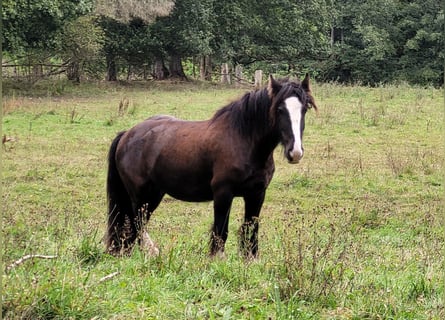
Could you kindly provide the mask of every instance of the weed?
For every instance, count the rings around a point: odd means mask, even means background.
[[[24,98],[22,97],[17,97],[15,91],[13,91],[12,94],[12,96],[7,99],[3,102],[3,115],[5,115],[14,111],[20,108],[24,103]]]
[[[433,287],[431,283],[431,279],[425,279],[425,275],[418,275],[418,276],[411,280],[409,285],[407,289],[406,299],[412,300],[412,301],[416,302],[421,299],[429,298],[433,293]]]
[[[52,81],[52,86],[49,86],[47,92],[47,96],[50,97],[54,96],[58,96],[62,95],[67,87],[67,81],[54,81],[53,83]]]
[[[118,110],[118,116],[121,117],[125,115],[127,113],[129,106],[130,103],[128,98],[125,97],[120,100]]]
[[[347,253],[353,244],[352,226],[351,219],[352,215],[349,209],[334,207],[316,207],[313,212],[296,214],[288,213],[285,223],[286,227],[283,234],[283,255],[284,259],[282,269],[281,280],[278,284],[281,297],[289,299],[296,294],[302,299],[311,301],[334,294],[339,289],[344,281],[345,270],[350,267],[348,260]],[[320,216],[330,216],[329,221],[321,221]],[[360,231],[355,228],[355,232]]]
[[[112,116],[108,118],[104,123],[105,126],[113,126],[115,122],[114,116],[113,118]]]
[[[87,235],[83,238],[77,250],[76,255],[82,265],[89,266],[93,266],[99,262],[102,257],[103,253],[102,243],[96,241],[96,236]]]
[[[392,148],[388,150],[386,155],[387,159],[387,163],[388,165],[395,177],[399,177],[403,175],[404,174],[410,174],[412,170],[412,168],[405,158],[399,157],[399,155],[396,155]]]
[[[73,107],[69,113],[68,116],[68,122],[71,124],[80,123],[80,122],[84,116],[79,114],[79,113],[76,108],[77,107]]]

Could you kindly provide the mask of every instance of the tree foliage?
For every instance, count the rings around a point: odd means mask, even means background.
[[[443,83],[444,74],[443,64],[445,60],[444,47],[444,11],[439,1],[429,0],[423,1],[402,1],[401,10],[403,17],[398,23],[401,36],[400,75],[404,79],[408,81],[415,79],[421,83]]]
[[[76,19],[77,17],[88,14],[93,8],[93,0],[41,0],[37,1],[21,0],[2,0],[3,40],[3,50],[18,53],[34,49],[48,50],[55,49],[58,45],[57,38],[58,34],[65,24]]]
[[[96,0],[96,11],[98,14],[112,18],[122,22],[128,22],[133,19],[136,18],[140,19],[146,22],[150,22],[159,16],[164,16],[168,15],[174,6],[174,1],[170,0]]]
[[[439,2],[432,0],[417,0],[413,1],[399,0],[374,0],[362,2],[358,2],[351,0],[337,0],[336,5],[337,11],[334,25],[337,37],[332,49],[330,58],[325,61],[324,66],[321,70],[325,79],[353,82],[359,81],[368,84],[399,80],[424,84],[428,83],[443,84],[443,69],[444,53],[443,44],[444,14]]]
[[[248,0],[241,1],[223,1],[215,2],[215,36],[216,40],[215,49],[223,59],[231,60],[234,64],[247,64],[257,61],[277,62],[282,60],[287,62],[308,57],[314,57],[321,51],[325,50],[328,42],[324,34],[329,25],[328,7],[325,0],[303,1],[297,2],[289,0],[262,0],[258,1]]]
[[[91,16],[82,16],[77,19],[66,23],[59,34],[60,51],[60,55],[66,63],[67,67],[67,76],[69,80],[80,81],[80,77],[85,67],[92,66],[98,60],[104,39],[104,34],[102,29],[95,23],[95,19]]]
[[[375,0],[365,1],[343,0],[229,0],[225,1],[209,0],[95,0],[3,0],[3,48],[11,55],[52,53],[60,59],[74,61],[84,64],[96,57],[101,58],[108,80],[115,80],[125,71],[128,77],[132,74],[143,74],[146,78],[150,73],[157,79],[173,76],[186,77],[182,67],[184,61],[204,61],[211,68],[226,62],[233,66],[241,65],[247,68],[262,66],[266,72],[302,72],[309,71],[320,80],[362,83],[372,85],[384,82],[405,81],[416,83],[442,85],[443,81],[444,42],[443,38],[444,22],[444,11],[439,2],[432,0]],[[91,16],[92,11],[98,16],[95,20]]]

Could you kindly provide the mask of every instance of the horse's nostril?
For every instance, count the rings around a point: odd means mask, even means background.
[[[287,157],[288,159],[292,159],[293,157],[292,152],[290,149],[287,153]]]
[[[286,154],[286,156],[289,162],[292,163],[298,163],[302,158],[304,154],[303,150],[289,150]]]

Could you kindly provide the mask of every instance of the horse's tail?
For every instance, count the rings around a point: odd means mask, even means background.
[[[126,189],[122,181],[116,165],[116,158],[115,158],[117,146],[125,131],[119,133],[113,141],[110,147],[108,157],[107,193],[108,205],[108,222],[106,238],[106,249],[108,253],[118,254],[121,252],[123,243],[125,236],[125,228],[126,216],[131,213],[132,208],[130,198]]]

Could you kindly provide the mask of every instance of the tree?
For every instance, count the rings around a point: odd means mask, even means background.
[[[148,1],[140,0],[115,0],[111,1],[101,0],[97,0],[96,13],[101,16],[100,25],[104,28],[106,37],[104,48],[104,54],[106,58],[107,74],[106,78],[109,82],[117,80],[117,60],[120,58],[130,57],[126,59],[129,66],[134,61],[135,55],[127,56],[131,52],[140,51],[145,52],[150,46],[153,51],[162,51],[162,48],[157,49],[152,47],[153,42],[148,37],[150,31],[146,26],[154,21],[156,17],[168,15],[173,7],[174,2],[169,0],[152,0]],[[141,44],[140,40],[143,40]]]
[[[118,57],[124,54],[121,48],[123,44],[128,40],[125,33],[127,25],[112,18],[103,15],[98,18],[97,22],[103,30],[104,34],[103,55],[106,61],[106,81],[117,81],[117,66],[116,61]]]
[[[443,63],[445,59],[444,48],[444,12],[440,2],[432,0],[423,0],[421,1],[401,1],[399,8],[401,14],[401,18],[398,23],[400,38],[399,57],[398,72],[398,76],[405,81],[426,84],[444,85],[444,74]]]
[[[41,0],[37,1],[21,0],[5,0],[2,2],[3,36],[3,49],[9,52],[19,54],[31,50],[54,50],[58,45],[57,41],[59,32],[65,24],[75,19],[92,11],[93,7],[93,0]]]
[[[156,55],[156,59],[158,66],[156,74],[156,78],[161,79],[167,77],[167,72],[170,77],[186,78],[182,66],[182,58],[210,54],[212,51],[210,44],[213,37],[212,32],[212,14],[213,0],[205,0],[201,1],[191,0],[177,0],[174,7],[169,16],[158,18],[151,28],[154,38],[158,39],[163,50],[157,50]],[[167,58],[169,62],[168,72],[163,64]]]
[[[56,55],[64,40],[60,35],[65,26],[79,17],[89,13],[93,7],[93,0],[43,0],[39,1],[17,0],[5,0],[3,3],[3,49],[8,52],[10,56],[21,64],[25,65],[29,79],[34,79],[31,75],[39,77],[42,76],[42,65],[52,60],[61,58]],[[34,74],[31,73],[31,67],[34,71]]]
[[[320,69],[322,80],[337,80],[345,82],[360,82],[373,85],[383,82],[403,80],[413,83],[426,83],[443,84],[443,62],[444,58],[443,39],[444,20],[443,9],[437,1],[431,0],[417,0],[413,1],[401,0],[375,0],[360,2],[349,0],[336,0],[336,15],[334,16],[331,37],[332,48],[330,57],[326,59]]]
[[[374,0],[363,2],[358,2],[350,0],[336,0],[337,15],[333,29],[342,36],[331,34],[332,47],[331,55],[324,65],[325,69],[321,71],[324,78],[348,82],[362,81],[367,84],[372,84],[381,81],[388,81],[395,69],[394,60],[395,49],[393,37],[396,33],[395,20],[397,16],[397,0]]]
[[[67,78],[72,81],[79,82],[85,65],[89,63],[94,63],[102,47],[104,36],[103,30],[96,24],[94,18],[91,16],[82,16],[75,20],[67,23],[62,29],[59,42],[60,43],[61,55],[66,61],[67,69]]]
[[[257,61],[272,63],[283,62],[294,65],[302,64],[305,59],[317,57],[323,52],[327,50],[328,40],[325,35],[325,31],[329,26],[329,4],[324,0],[305,1],[297,2],[290,0],[265,0],[255,1],[251,0],[235,1],[215,1],[215,15],[216,19],[215,30],[215,50],[221,58],[230,61],[234,64],[248,65]]]

